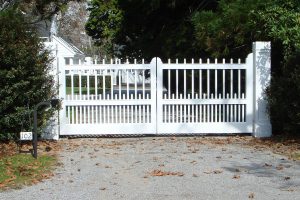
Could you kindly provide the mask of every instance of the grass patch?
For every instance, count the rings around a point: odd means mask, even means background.
[[[39,159],[35,159],[29,154],[14,154],[16,155],[7,156],[0,158],[0,190],[11,188],[19,188],[24,185],[28,185],[36,183],[44,179],[51,177],[52,175],[51,171],[56,162],[56,156],[42,155],[37,158]]]

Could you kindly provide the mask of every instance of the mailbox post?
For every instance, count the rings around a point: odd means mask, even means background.
[[[38,103],[34,108],[34,122],[33,139],[32,143],[33,147],[33,156],[36,160],[37,158],[37,111],[40,106],[44,105],[53,107],[57,107],[59,104],[60,100],[58,99],[51,99],[51,100]]]

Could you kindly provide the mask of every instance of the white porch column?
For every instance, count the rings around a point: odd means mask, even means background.
[[[253,120],[253,131],[252,135],[255,137],[270,137],[272,134],[272,129],[271,125],[270,118],[267,111],[267,103],[265,91],[268,86],[269,86],[271,77],[271,42],[253,42],[253,58],[254,70],[253,74],[254,76],[253,107],[254,107],[253,112],[254,116]]]

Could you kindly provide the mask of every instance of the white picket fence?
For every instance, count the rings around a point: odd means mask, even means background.
[[[253,53],[249,54],[244,63],[239,60],[236,64],[232,60],[228,62],[215,60],[191,60],[188,64],[184,59],[183,63],[173,62],[164,63],[158,58],[153,58],[150,63],[131,63],[127,61],[113,60],[109,63],[102,62],[95,64],[73,65],[66,65],[61,58],[59,64],[59,80],[60,84],[59,95],[63,100],[60,115],[60,135],[85,135],[118,134],[203,134],[250,133],[261,138],[271,134],[270,121],[265,109],[266,105],[263,91],[270,80],[270,42],[256,42],[253,46]]]

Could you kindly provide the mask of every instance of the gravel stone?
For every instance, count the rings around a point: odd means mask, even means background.
[[[10,190],[0,193],[0,200],[17,200],[22,199],[35,200],[51,199],[55,200],[74,199],[104,200],[133,199],[154,200],[158,199],[169,200],[195,200],[203,199],[207,200],[256,199],[278,199],[287,200],[300,199],[300,161],[294,161],[265,149],[257,149],[237,143],[221,144],[201,142],[202,137],[160,137],[156,138],[148,137],[142,138],[116,138],[62,139],[63,149],[59,156],[60,165],[56,169],[52,178],[31,186],[27,186],[17,190]],[[153,172],[160,172],[154,175]]]

